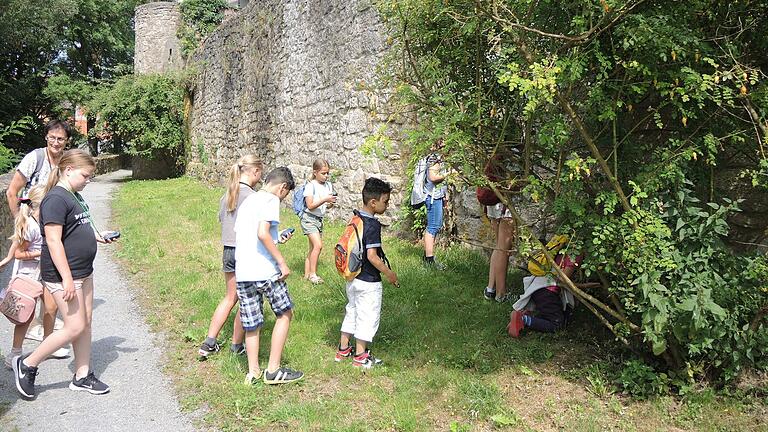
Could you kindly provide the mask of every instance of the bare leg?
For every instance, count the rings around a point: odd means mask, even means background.
[[[343,348],[349,347],[350,340],[352,336],[351,334],[347,333],[341,332],[339,346]]]
[[[486,287],[495,289],[495,278],[494,257],[497,253],[495,247],[491,255],[489,262],[489,266],[488,281]],[[498,235],[499,223],[499,219],[490,219],[491,229],[494,236],[494,240],[497,241]]]
[[[23,343],[24,338],[29,327],[32,321],[33,314],[26,323],[14,325],[14,329],[12,347],[14,349],[22,349]]]
[[[92,341],[92,323],[93,301],[94,288],[93,285],[93,276],[85,279],[81,289],[77,291],[82,292],[85,316],[85,325],[82,332],[72,341],[76,371],[75,378],[78,379],[84,378],[88,373],[90,368]]]
[[[83,332],[86,325],[85,302],[82,290],[75,290],[75,297],[69,301],[64,301],[62,297],[63,292],[59,291],[52,295],[62,313],[64,324],[63,328],[43,340],[39,346],[23,361],[26,366],[37,366],[51,354],[68,343],[71,342]],[[78,356],[77,351],[74,356]]]
[[[511,248],[514,242],[515,230],[514,223],[511,219],[505,218],[500,220],[497,239],[497,248],[494,252],[496,256],[492,264],[495,270],[494,279],[497,299],[502,297],[507,294],[506,280],[509,258]]]
[[[238,300],[236,290],[236,280],[234,272],[225,272],[224,275],[226,287],[226,293],[215,309],[209,325],[207,336],[216,339],[228,317]],[[233,343],[241,343],[243,336],[242,325],[240,322],[238,313],[235,319],[235,325],[233,331]],[[236,342],[236,335],[238,338],[238,342]]]
[[[310,246],[309,253],[307,258],[308,264],[308,276],[315,275],[317,274],[317,268],[319,257],[323,247],[321,235],[320,233],[313,233],[308,235]]]
[[[426,257],[430,257],[434,256],[434,251],[435,237],[431,234],[425,231],[423,237],[424,243],[425,255]]]
[[[57,310],[58,309],[55,301],[53,297],[47,289],[44,289],[42,298],[43,302],[42,306],[43,312],[43,333],[44,337],[49,336],[53,332],[54,328]]]
[[[260,327],[255,330],[245,332],[245,345],[248,362],[249,373],[256,377],[258,377],[260,373],[259,360],[259,341],[261,328]]]
[[[274,373],[280,366],[281,358],[285,343],[287,339],[293,312],[290,310],[277,317],[272,334],[270,352],[267,370]]]
[[[363,354],[366,350],[369,342],[358,339],[356,339],[356,348],[355,355],[358,355]]]

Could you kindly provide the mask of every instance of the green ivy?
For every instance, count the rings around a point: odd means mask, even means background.
[[[182,18],[182,23],[177,33],[181,46],[183,55],[187,56],[197,48],[202,40],[219,26],[224,17],[224,12],[228,7],[226,0],[186,0],[180,3],[180,11]]]
[[[161,153],[183,155],[183,104],[184,90],[177,77],[163,74],[151,74],[149,75],[128,75],[120,78],[112,84],[103,86],[97,93],[89,105],[89,109],[97,113],[99,121],[99,133],[105,132],[117,136],[127,144],[126,153],[151,158]]]

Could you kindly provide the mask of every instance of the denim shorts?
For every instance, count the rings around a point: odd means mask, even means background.
[[[222,263],[222,268],[223,272],[227,273],[231,273],[235,272],[235,247],[227,246],[223,246]]]
[[[248,281],[246,282],[237,282],[237,294],[240,305],[240,316],[244,330],[249,331],[253,331],[262,326],[264,322],[263,305],[263,298],[266,297],[272,310],[276,316],[280,316],[293,309],[293,304],[285,281]]]
[[[443,199],[434,199],[430,196],[428,196],[425,203],[427,214],[427,224],[426,231],[433,236],[436,236],[441,229],[443,224]]]

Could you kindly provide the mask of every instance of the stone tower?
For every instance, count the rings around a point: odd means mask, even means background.
[[[178,3],[165,1],[144,4],[137,7],[135,11],[135,40],[134,73],[138,74],[162,72],[181,69],[184,65],[179,42],[176,34],[181,21]]]

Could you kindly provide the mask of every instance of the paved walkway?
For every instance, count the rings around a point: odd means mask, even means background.
[[[111,392],[105,395],[93,395],[83,392],[74,392],[68,389],[74,368],[73,359],[49,360],[40,365],[40,373],[37,378],[37,399],[31,402],[20,399],[14,385],[12,372],[0,365],[4,372],[0,373],[0,412],[4,413],[0,419],[0,429],[41,432],[48,430],[57,432],[74,431],[157,431],[170,432],[194,430],[190,416],[181,413],[169,380],[160,369],[163,340],[150,332],[134,299],[135,291],[130,287],[113,258],[113,247],[100,244],[95,264],[95,287],[92,366],[97,376],[111,387]],[[129,170],[99,176],[82,192],[100,230],[110,229],[110,200],[117,186],[131,175]],[[4,355],[11,349],[12,329],[9,322],[0,315],[0,349]],[[37,342],[25,341],[25,353],[37,346]],[[0,284],[7,284],[7,269],[0,280]]]

